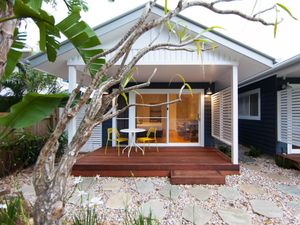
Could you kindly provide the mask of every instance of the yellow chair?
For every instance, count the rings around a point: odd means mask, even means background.
[[[156,132],[156,128],[149,128],[147,132],[146,137],[141,137],[137,138],[137,141],[140,142],[145,143],[143,144],[148,143],[149,143],[154,141],[156,144],[157,152],[159,152],[157,144]],[[153,135],[153,137],[149,137],[151,136],[152,133]]]
[[[128,141],[128,138],[124,137],[121,137],[119,131],[115,128],[108,128],[107,131],[107,138],[105,150],[105,155],[107,151],[108,142],[111,141],[115,140],[117,143],[118,152],[118,156],[120,156],[120,143],[123,142]],[[115,134],[115,139],[112,138],[112,134]]]

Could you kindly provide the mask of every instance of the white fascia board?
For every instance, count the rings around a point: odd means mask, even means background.
[[[237,52],[261,63],[270,67],[274,66],[274,59],[271,58],[258,53],[258,52],[253,49],[252,51],[250,47],[242,46],[243,45],[236,43],[238,42],[231,41],[229,37],[225,38],[225,35],[221,34],[220,35],[216,32],[215,31],[211,32],[208,32],[203,35],[216,42]],[[206,27],[191,20],[181,15],[171,19],[172,22],[180,24],[181,21],[181,24],[183,19],[186,24],[187,24],[188,29],[196,33],[199,33],[205,29]],[[157,14],[159,16],[163,16],[164,14],[163,10],[157,7],[153,8],[153,13]]]

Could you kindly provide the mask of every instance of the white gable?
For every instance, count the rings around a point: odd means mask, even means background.
[[[183,51],[155,51],[146,55],[138,63],[138,72],[136,79],[143,82],[152,72],[155,67],[158,68],[157,74],[154,78],[153,82],[168,82],[172,76],[177,73],[182,73],[189,82],[216,82],[217,87],[221,89],[230,85],[231,65],[238,65],[239,79],[239,83],[247,79],[251,76],[267,69],[273,65],[273,59],[225,36],[214,32],[204,34],[210,39],[214,41],[218,47],[213,51],[208,52],[204,52],[201,59],[197,54]],[[78,76],[82,76],[83,64],[77,52],[69,42],[65,42],[60,48],[57,60],[55,63],[48,62],[45,54],[38,55],[30,59],[32,65],[42,70],[59,76],[67,80],[67,64],[77,65]],[[116,43],[137,20],[143,11],[141,7],[95,28],[95,30],[101,40],[103,49],[108,49]],[[146,46],[156,36],[159,30],[154,28],[152,31],[145,34],[136,42],[129,56],[129,59],[141,48]],[[184,21],[191,33],[196,34],[203,31],[204,27],[186,18],[180,16],[173,19],[173,22],[177,22]],[[167,31],[163,31],[156,42],[163,42],[168,41],[170,37]],[[162,7],[156,6],[153,10],[153,18],[163,14]],[[115,72],[113,68],[110,73]],[[190,46],[192,49],[196,46]]]

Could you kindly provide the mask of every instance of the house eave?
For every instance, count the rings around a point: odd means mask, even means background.
[[[259,81],[275,75],[280,72],[285,70],[291,67],[296,66],[300,64],[300,54],[281,62],[276,64],[271,68],[255,75],[248,79],[244,81],[240,82],[239,87],[243,87],[248,85]]]

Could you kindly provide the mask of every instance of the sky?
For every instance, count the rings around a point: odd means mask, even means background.
[[[248,14],[252,13],[256,1],[258,1],[253,12],[256,12],[274,5],[275,1],[281,3],[290,9],[293,15],[299,19],[295,20],[289,17],[287,13],[282,11],[279,15],[283,20],[278,27],[277,35],[274,39],[273,31],[273,27],[269,27],[253,22],[247,21],[236,16],[228,15],[217,15],[208,10],[197,7],[183,11],[182,15],[186,16],[205,26],[219,26],[223,27],[217,31],[273,57],[278,61],[284,60],[300,53],[300,2],[299,0],[239,0],[234,2],[220,4],[219,7],[223,9],[237,9]],[[88,12],[82,14],[83,19],[92,27],[96,26],[121,14],[122,14],[147,2],[147,0],[116,0],[113,2],[106,0],[86,0],[89,7]],[[43,7],[54,16],[57,22],[61,20],[67,15],[67,10],[61,0],[57,0],[58,4],[55,9],[46,5]],[[27,29],[30,36],[28,39],[28,44],[35,49],[38,42],[38,30],[30,21],[27,25]],[[263,18],[273,22],[276,14],[268,12]],[[169,0],[169,8],[176,6],[177,0]],[[159,0],[158,3],[163,4],[164,0]]]

